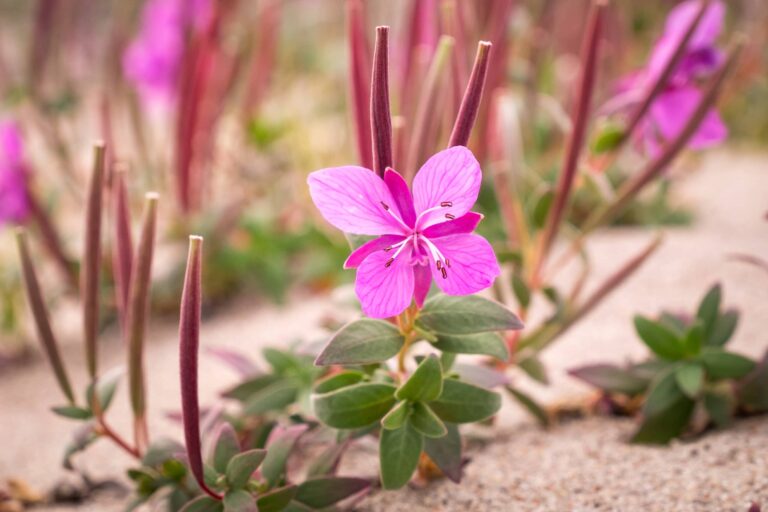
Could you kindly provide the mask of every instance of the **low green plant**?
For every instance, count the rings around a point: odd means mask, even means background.
[[[651,358],[624,366],[608,364],[594,364],[570,370],[572,375],[601,390],[612,409],[641,414],[641,424],[632,437],[634,443],[663,444],[689,433],[698,433],[711,426],[719,428],[728,426],[737,415],[768,411],[768,393],[765,386],[768,381],[768,373],[765,360],[759,364],[751,359],[725,348],[735,331],[739,316],[736,310],[721,308],[722,292],[720,285],[714,285],[701,301],[694,315],[688,316],[662,312],[656,320],[637,315],[634,319],[635,329],[640,339],[651,350]]]

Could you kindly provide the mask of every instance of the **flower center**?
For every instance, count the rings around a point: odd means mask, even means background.
[[[396,251],[384,264],[385,268],[389,268],[408,245],[409,243],[413,243],[413,250],[417,251],[421,244],[429,252],[435,262],[437,269],[445,280],[448,276],[447,269],[451,267],[450,260],[444,256],[434,243],[429,240],[424,234],[419,231],[419,222],[426,214],[446,208],[451,208],[454,204],[450,201],[442,201],[439,205],[421,212],[414,223],[416,227],[412,228],[405,223],[392,209],[389,205],[382,201],[380,203],[384,210],[392,216],[400,226],[406,231],[407,235],[403,240],[384,249],[385,252]],[[449,220],[455,219],[455,215],[446,212],[445,217]]]

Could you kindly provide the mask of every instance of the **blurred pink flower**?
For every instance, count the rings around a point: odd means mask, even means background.
[[[701,94],[697,86],[697,80],[715,72],[723,61],[723,53],[715,45],[722,30],[725,14],[725,6],[721,0],[715,0],[710,4],[688,43],[684,54],[665,87],[655,100],[633,135],[635,140],[651,156],[657,155],[665,141],[675,139],[697,107]],[[655,45],[646,68],[629,74],[618,82],[616,96],[607,103],[603,110],[610,112],[628,109],[642,100],[645,93],[657,81],[700,9],[700,0],[688,0],[675,7],[667,18],[663,35]],[[706,116],[688,144],[691,149],[701,149],[713,146],[726,139],[728,131],[716,109],[712,109]]]
[[[0,126],[0,224],[24,222],[29,213],[29,200],[27,195],[25,170],[22,159],[23,148],[20,130],[14,121],[1,121]]]
[[[472,233],[482,218],[480,214],[470,211],[478,196],[482,178],[480,166],[472,153],[464,146],[456,146],[433,155],[414,177],[412,192],[402,176],[392,169],[387,169],[383,179],[370,170],[356,166],[334,167],[313,172],[308,179],[312,199],[325,219],[340,230],[353,234],[379,236],[352,252],[345,263],[345,268],[358,268],[355,289],[365,314],[374,318],[392,317],[405,310],[414,298],[419,307],[423,304],[433,279],[441,290],[448,295],[467,295],[488,288],[499,274],[499,267],[492,247],[483,237]]]
[[[141,22],[139,32],[123,54],[123,71],[128,80],[134,83],[144,103],[150,105],[171,106],[176,100],[180,75],[188,31],[202,29],[210,13],[210,0],[148,0],[141,13]]]

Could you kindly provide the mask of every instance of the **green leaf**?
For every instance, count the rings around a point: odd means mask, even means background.
[[[353,370],[348,370],[330,376],[318,382],[314,389],[314,393],[327,393],[338,389],[356,384],[360,382],[365,378],[365,373]]]
[[[513,291],[520,307],[526,308],[530,305],[531,293],[526,283],[518,272],[514,272],[511,281]]]
[[[424,443],[423,450],[428,456],[449,479],[456,483],[461,481],[463,464],[462,457],[462,444],[458,426],[450,423],[446,423],[447,433],[445,436],[438,438],[424,438]]]
[[[685,363],[675,370],[675,378],[678,386],[682,392],[690,398],[695,399],[701,391],[704,383],[704,369],[700,364],[694,363]]]
[[[314,396],[314,409],[317,416],[323,423],[334,428],[347,429],[361,428],[380,420],[391,408],[395,402],[395,387],[387,384],[373,383],[362,383],[336,390],[332,392]]]
[[[700,354],[699,359],[703,364],[709,378],[714,380],[727,379],[739,379],[744,377],[752,371],[756,366],[755,362],[746,357],[719,349],[707,349]]]
[[[124,368],[121,366],[112,369],[99,377],[95,383],[96,393],[101,411],[105,412],[110,406],[120,380],[124,373]],[[87,405],[91,406],[93,402],[93,383],[87,387],[86,394]]]
[[[702,300],[697,309],[696,317],[701,321],[704,332],[710,333],[718,317],[721,301],[722,292],[720,284],[717,284],[711,287]]]
[[[335,334],[314,363],[322,366],[336,364],[363,364],[376,363],[388,360],[399,352],[404,342],[404,337],[394,325],[385,321],[370,319],[362,319],[346,325]]]
[[[646,444],[666,444],[672,439],[680,436],[685,430],[688,425],[694,409],[695,402],[685,396],[681,393],[677,399],[668,404],[667,408],[658,412],[651,416],[646,416],[643,422],[638,430],[631,439],[633,443]]]
[[[612,123],[608,123],[601,127],[597,134],[593,139],[591,145],[592,154],[601,155],[610,152],[617,148],[623,141],[626,135],[626,134],[623,128]]]
[[[323,476],[334,474],[338,465],[341,457],[350,444],[346,442],[338,442],[330,445],[314,458],[314,460],[308,465],[306,473],[307,478]]]
[[[651,380],[640,376],[635,372],[631,370],[607,364],[595,364],[569,370],[569,374],[591,385],[609,393],[618,393],[632,396],[645,392]]]
[[[419,328],[429,330],[440,334],[461,335],[482,332],[521,329],[523,324],[512,311],[500,304],[478,296],[459,296],[437,295],[426,302],[416,321]]]
[[[443,386],[443,392],[438,399],[429,403],[430,408],[443,420],[452,423],[464,423],[481,421],[494,415],[499,409],[501,405],[501,398],[499,394],[476,386],[452,379],[445,379]]]
[[[234,490],[226,493],[223,500],[224,512],[258,512],[257,504],[253,496],[252,496],[247,492],[243,490]]]
[[[80,420],[84,420],[92,418],[92,413],[89,409],[81,407],[70,405],[66,405],[64,406],[56,406],[51,409],[54,413],[60,416],[72,419]]]
[[[218,473],[222,474],[226,471],[228,464],[232,458],[240,452],[240,445],[234,430],[229,423],[224,423],[221,428],[217,439],[215,443],[212,462],[213,467]]]
[[[224,507],[223,503],[208,496],[199,496],[186,504],[181,510],[180,512],[224,512]]]
[[[531,220],[533,225],[538,229],[543,228],[545,224],[552,204],[554,199],[554,192],[551,188],[547,188],[542,194],[537,197],[533,206],[531,214]]]
[[[550,384],[546,369],[539,359],[533,354],[518,361],[516,365],[530,377],[541,384],[547,385]]]
[[[650,320],[641,316],[635,316],[634,321],[635,327],[638,334],[644,343],[657,355],[662,358],[672,360],[676,360],[685,356],[685,352],[683,342],[678,338],[674,332],[662,324]]]
[[[690,355],[699,355],[704,339],[704,329],[699,321],[686,332],[684,342],[686,352]]]
[[[431,354],[423,360],[406,382],[401,385],[396,391],[395,396],[398,400],[421,401],[430,401],[435,399],[441,394],[443,385],[442,369],[439,360],[436,355]]]
[[[277,373],[281,375],[299,369],[302,365],[295,355],[289,352],[272,348],[266,348],[262,350],[262,354],[266,361],[272,368]]]
[[[739,319],[739,315],[737,311],[728,311],[720,315],[719,315],[712,329],[708,334],[706,341],[706,345],[712,347],[723,347],[733,335],[736,329]]]
[[[411,405],[405,401],[401,401],[386,414],[381,420],[381,424],[384,429],[392,430],[401,428],[411,413]]]
[[[272,433],[267,448],[267,454],[261,466],[261,474],[271,487],[278,484],[285,472],[287,461],[297,441],[306,431],[309,426],[302,424],[284,428],[278,426]]]
[[[254,449],[235,455],[228,463],[226,469],[226,478],[231,488],[241,488],[245,486],[254,472],[263,461],[267,454],[266,450],[260,449]]]
[[[278,488],[261,495],[257,499],[258,512],[278,512],[286,508],[297,492],[297,486],[293,485],[289,485],[287,486]]]
[[[726,427],[732,422],[735,405],[731,396],[725,393],[712,391],[707,391],[704,395],[704,406],[708,415],[715,425],[720,428]]]
[[[662,374],[652,383],[644,404],[643,409],[644,414],[649,417],[654,416],[667,409],[680,400],[680,398],[685,396],[677,384],[676,373],[676,368],[671,368]]]
[[[314,509],[323,509],[370,488],[370,481],[365,479],[348,477],[325,476],[307,480],[298,486],[298,489],[294,499],[298,502],[308,506]]]
[[[259,415],[271,411],[281,410],[285,408],[296,401],[300,386],[296,380],[291,378],[286,378],[277,381],[251,395],[243,404],[243,414],[248,415]]]
[[[423,436],[407,423],[402,428],[394,430],[382,430],[380,438],[380,468],[382,485],[385,490],[398,489],[407,484],[417,466],[423,445]]]
[[[243,401],[248,400],[252,395],[273,384],[283,379],[280,375],[269,374],[252,378],[222,393],[222,397]]]
[[[448,433],[445,425],[429,407],[429,406],[421,402],[417,402],[413,404],[413,411],[408,420],[412,426],[426,437],[435,438],[443,437]]]
[[[527,394],[510,386],[505,387],[510,393],[528,412],[534,416],[541,426],[545,427],[550,425],[550,421],[549,416],[543,408],[531,397]]]
[[[509,356],[506,344],[498,334],[494,332],[487,332],[470,335],[456,336],[455,335],[443,334],[438,335],[438,340],[432,345],[437,349],[444,352],[463,354],[473,354],[488,355],[501,360],[507,360]]]
[[[172,439],[166,438],[158,438],[150,444],[142,459],[142,465],[153,467],[158,466],[167,460],[180,455],[186,453],[184,445]]]
[[[753,371],[737,384],[736,391],[739,407],[744,409],[749,412],[755,413],[768,411],[768,352],[767,352]]]

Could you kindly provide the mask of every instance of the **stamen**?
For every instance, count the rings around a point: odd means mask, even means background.
[[[436,267],[438,270],[442,270],[442,263],[439,259],[436,263]]]
[[[390,208],[387,204],[382,201],[380,201],[380,203],[385,210],[389,211],[390,209]]]
[[[445,261],[445,265],[449,268],[451,267],[450,260],[446,258]]]
[[[453,206],[452,202],[448,201],[443,201],[445,202],[441,202],[440,205],[442,207],[451,207]]]
[[[393,262],[394,262],[394,258],[390,258],[385,264],[385,268],[386,268],[390,267]]]
[[[423,211],[417,217],[415,224],[417,226],[422,217],[428,214],[439,210],[443,208],[448,208],[453,206],[453,203],[449,201],[445,201],[440,203],[440,205]]]
[[[450,220],[454,220],[456,218],[455,215],[448,213],[449,214],[445,214],[445,217]]]
[[[411,237],[408,237],[402,241],[390,247],[385,249],[385,252],[395,247],[398,247],[397,251],[393,255],[385,264],[385,268],[390,267],[394,261],[402,251],[406,248],[409,241]]]
[[[447,279],[447,272],[445,268],[442,268],[441,270],[441,274],[443,278],[443,279]]]
[[[384,201],[380,201],[381,206],[387,211],[404,230],[408,233],[412,232],[412,228],[405,224],[403,220],[399,217],[395,213]]]

